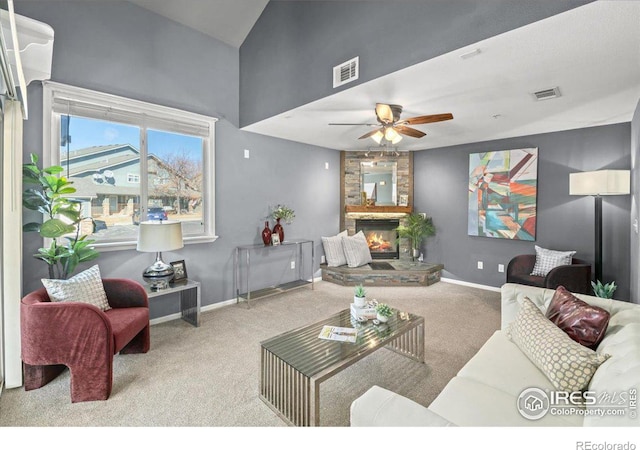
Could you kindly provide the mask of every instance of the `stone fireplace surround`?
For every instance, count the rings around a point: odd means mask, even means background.
[[[356,219],[397,219],[401,225],[413,209],[413,156],[411,152],[401,152],[399,156],[387,155],[365,156],[365,152],[341,152],[341,230],[347,230],[350,236],[356,233]],[[362,284],[366,286],[427,286],[439,281],[444,266],[440,264],[428,264],[413,262],[411,258],[410,246],[406,240],[401,240],[398,249],[400,258],[392,260],[379,259],[375,261],[388,261],[393,268],[389,270],[373,270],[372,265],[367,265],[357,268],[350,268],[345,265],[338,267],[327,267],[325,263],[321,265],[323,280],[346,286]],[[397,196],[408,196],[408,206],[365,206],[361,204],[361,165],[362,161],[397,161]]]
[[[401,225],[408,214],[413,211],[413,154],[409,152],[400,152],[399,157],[388,153],[381,157],[379,154],[366,156],[364,152],[350,152],[342,151],[341,156],[341,230],[347,230],[349,235],[356,234],[356,219],[398,219]],[[398,197],[405,195],[408,199],[408,206],[379,206],[369,207],[361,205],[361,162],[370,161],[397,161],[397,190]],[[399,246],[399,260],[404,261],[411,261],[409,243],[401,239]]]

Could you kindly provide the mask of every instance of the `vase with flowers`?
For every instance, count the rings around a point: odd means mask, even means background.
[[[271,211],[271,217],[276,220],[276,224],[273,229],[273,233],[278,234],[280,242],[284,242],[284,230],[282,225],[281,220],[288,224],[292,222],[295,217],[295,211],[285,205],[279,204]]]

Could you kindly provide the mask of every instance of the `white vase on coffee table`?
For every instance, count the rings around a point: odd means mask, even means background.
[[[388,316],[384,316],[378,313],[377,314],[377,320],[383,323],[385,323],[387,322],[389,318]]]
[[[366,297],[360,297],[354,296],[354,303],[356,307],[364,307],[366,303]]]

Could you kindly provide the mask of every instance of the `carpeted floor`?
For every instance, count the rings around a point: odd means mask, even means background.
[[[26,393],[22,388],[6,390],[0,398],[0,426],[118,426],[276,427],[285,425],[258,397],[260,341],[302,325],[313,322],[348,307],[353,297],[353,289],[319,281],[313,290],[301,289],[278,296],[254,301],[248,310],[245,304],[227,306],[203,313],[201,327],[195,328],[180,319],[151,327],[151,351],[141,355],[116,355],[114,359],[114,382],[112,396],[106,401],[71,404],[68,371],[43,388]],[[428,405],[464,364],[468,361],[500,325],[500,293],[441,282],[428,287],[368,287],[368,297],[425,317],[426,364],[420,364],[386,349],[381,349],[321,384],[321,426],[349,426],[349,409],[351,402],[375,384],[397,392],[423,405]]]

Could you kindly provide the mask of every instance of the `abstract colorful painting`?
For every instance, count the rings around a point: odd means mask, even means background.
[[[469,186],[468,235],[478,236],[507,239],[535,241],[536,234],[537,172],[538,148],[520,149],[469,154]]]

